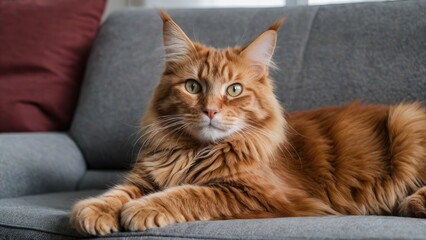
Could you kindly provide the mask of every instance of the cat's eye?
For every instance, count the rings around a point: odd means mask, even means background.
[[[190,79],[185,82],[185,87],[188,92],[192,94],[196,94],[200,92],[201,90],[201,86],[197,81],[193,79]]]
[[[230,85],[227,89],[227,93],[229,96],[236,97],[240,95],[242,93],[243,89],[241,84],[232,84],[234,85]]]

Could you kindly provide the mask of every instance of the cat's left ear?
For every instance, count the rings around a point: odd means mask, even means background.
[[[173,20],[168,14],[165,10],[159,10],[159,14],[163,21],[163,38],[164,46],[166,54],[166,62],[178,61],[187,56],[192,52],[196,50],[192,42],[186,35],[182,30]]]
[[[276,44],[277,38],[277,32],[285,20],[285,17],[279,19],[271,26],[245,47],[243,49],[240,55],[248,60],[252,66],[254,71],[258,74],[264,75],[269,67],[273,66],[272,58]]]

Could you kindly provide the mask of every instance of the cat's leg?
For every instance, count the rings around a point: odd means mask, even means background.
[[[405,198],[401,203],[399,207],[399,214],[402,216],[411,217],[426,218],[426,186],[424,186],[416,191],[415,193]]]
[[[124,204],[132,199],[140,198],[142,196],[142,192],[140,188],[131,184],[124,184],[122,185],[118,185],[100,196],[86,199],[78,202],[73,207],[71,215],[71,223],[78,232],[85,235],[104,235],[109,233],[119,231],[119,214]]]
[[[124,229],[132,231],[143,231],[150,228],[162,227],[169,224],[183,222],[201,220],[224,219],[239,218],[239,216],[250,217],[249,215],[267,217],[276,217],[277,213],[272,210],[273,208],[267,202],[263,195],[253,193],[246,188],[226,185],[205,186],[189,185],[182,185],[184,186],[173,187],[161,192],[154,193],[142,198],[130,201],[124,205],[121,215],[121,224]]]

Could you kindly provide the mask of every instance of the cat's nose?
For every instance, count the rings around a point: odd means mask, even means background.
[[[219,111],[215,110],[210,109],[203,112],[211,119],[215,118],[214,117],[218,112]]]

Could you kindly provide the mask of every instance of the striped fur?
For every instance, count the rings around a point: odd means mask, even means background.
[[[82,234],[103,235],[120,230],[140,231],[175,223],[200,220],[297,216],[344,215],[359,215],[372,214],[426,217],[426,109],[419,103],[410,103],[391,106],[365,105],[355,102],[343,107],[331,107],[295,113],[284,113],[273,92],[273,85],[268,73],[277,31],[283,20],[278,21],[247,46],[224,49],[214,49],[189,40],[178,26],[166,13],[162,12],[166,52],[166,67],[142,122],[142,148],[137,161],[122,183],[100,196],[80,201],[74,206],[71,217],[71,224]],[[205,118],[206,111],[214,111],[219,119],[224,137],[211,137],[198,134],[200,119]],[[185,89],[186,79],[194,79],[200,82],[202,90],[199,94],[190,94]],[[235,97],[226,96],[226,86],[239,82],[243,87],[242,95]],[[261,46],[263,53],[253,46]]]

